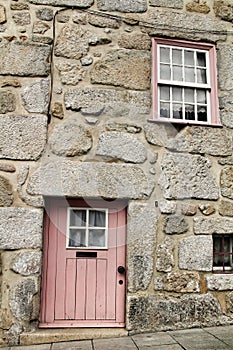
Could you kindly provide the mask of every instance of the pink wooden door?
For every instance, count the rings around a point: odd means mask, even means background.
[[[106,208],[106,203],[93,202],[90,206],[85,206],[84,201],[70,200],[67,207],[67,202],[56,200],[51,203],[47,212],[45,223],[42,290],[41,319],[40,327],[125,327],[125,291],[126,279],[125,270],[126,228],[126,211],[121,202],[121,209],[113,203]]]

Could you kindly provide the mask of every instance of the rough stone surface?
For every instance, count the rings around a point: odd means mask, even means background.
[[[21,87],[21,84],[19,80],[17,79],[9,79],[7,78],[3,80],[0,84],[1,87],[6,87],[11,86],[17,88],[17,87]]]
[[[61,103],[57,102],[53,102],[51,105],[51,112],[53,116],[58,118],[61,119],[64,117],[64,113],[63,106]]]
[[[222,124],[229,128],[233,128],[233,113],[232,115],[233,110],[232,91],[233,90],[228,90],[230,91],[225,91],[223,95],[219,97],[219,100],[220,116]]]
[[[192,216],[196,214],[197,212],[197,206],[192,204],[190,204],[186,203],[188,204],[183,204],[181,207],[181,213],[186,216]]]
[[[156,267],[157,271],[164,272],[170,272],[174,266],[174,255],[173,253],[174,249],[174,245],[173,241],[170,237],[166,237],[163,242],[163,243],[158,246],[157,253]]]
[[[25,10],[29,10],[29,5],[25,3],[14,3],[14,2],[10,4],[10,9],[13,10],[20,11]]]
[[[44,8],[38,9],[36,12],[36,17],[41,20],[47,21],[51,21],[53,18],[53,10],[51,8],[45,7]]]
[[[203,218],[197,217],[195,218],[194,219],[194,233],[197,234],[207,234],[211,235],[215,233],[224,234],[224,233],[229,234],[233,233],[233,219],[229,218],[220,218],[222,217],[216,218]]]
[[[119,123],[113,122],[109,122],[106,126],[106,130],[109,131],[125,132],[133,134],[140,133],[142,129],[141,127],[135,124],[129,123],[123,123],[125,122]]]
[[[96,15],[88,14],[88,22],[92,25],[97,27],[106,28],[118,29],[119,28],[121,24],[120,21],[115,19],[109,18],[109,16],[99,15],[100,16]]]
[[[150,50],[151,48],[151,40],[149,36],[147,34],[138,32],[138,33],[127,34],[125,33],[121,35],[118,41],[118,45],[121,47],[128,49],[141,50]]]
[[[63,124],[55,126],[51,135],[49,139],[49,144],[51,148],[53,153],[62,156],[72,157],[78,155],[86,154],[90,150],[92,146],[92,137],[90,133],[87,129],[80,125],[76,121],[71,120]]]
[[[99,141],[97,146],[96,155],[107,156],[116,159],[122,160],[126,162],[139,163],[143,163],[147,158],[147,153],[146,149],[142,143],[134,136],[128,133],[112,131],[113,132],[105,132],[100,135]]]
[[[6,44],[2,44],[0,48],[0,74],[6,75],[27,76],[47,76],[50,70],[49,61],[50,47],[47,45],[41,45],[15,42],[11,42]]]
[[[219,88],[225,90],[232,90],[233,88],[233,45],[225,44],[218,44],[217,58],[218,60],[218,78]]]
[[[171,214],[175,213],[176,209],[176,204],[175,202],[165,201],[159,201],[159,208],[162,214]]]
[[[11,293],[10,291],[9,304],[10,308],[14,316],[20,321],[30,321],[33,311],[33,296],[38,292],[38,288],[36,280],[33,278],[27,278],[16,283],[12,288]]]
[[[41,79],[40,81],[37,81],[31,84],[24,89],[21,95],[22,100],[24,107],[28,112],[37,113],[47,113],[48,111],[49,95],[49,80],[45,79]]]
[[[233,143],[232,138],[229,133],[227,133],[226,129],[216,128],[205,128],[197,126],[189,126],[184,129],[173,139],[168,143],[168,148],[180,152],[184,152],[205,154],[209,154],[215,156],[224,156],[232,154],[232,147]]]
[[[221,185],[221,194],[225,197],[230,198],[228,199],[233,199],[233,166],[228,166],[223,169],[222,168],[220,181]]]
[[[33,28],[33,33],[36,34],[44,34],[48,29],[49,31],[50,27],[48,24],[41,21],[36,21],[35,23],[34,21]]]
[[[13,14],[12,17],[14,21],[17,24],[15,25],[19,25],[22,26],[27,25],[31,23],[31,19],[30,14],[28,11],[23,11],[25,12],[18,12]]]
[[[233,288],[233,275],[231,274],[214,274],[210,276],[207,276],[207,286],[209,290],[216,290],[220,291],[225,290],[232,290]]]
[[[4,113],[3,114],[10,112],[13,112],[16,108],[16,101],[15,94],[8,90],[1,90],[0,93],[0,113]]]
[[[146,198],[150,195],[154,185],[151,182],[146,176],[139,166],[128,164],[108,164],[100,162],[78,163],[71,161],[64,160],[50,163],[42,167],[31,176],[27,189],[29,194],[36,195],[34,194],[52,195],[56,196],[61,195],[77,197],[94,197],[117,198],[130,198],[135,199]]]
[[[219,206],[219,213],[224,216],[228,216],[233,217],[233,202],[228,201],[224,200],[221,200]]]
[[[206,14],[210,12],[210,8],[206,3],[200,4],[202,3],[190,2],[186,4],[186,9],[187,11],[201,13]]]
[[[20,334],[22,333],[23,329],[22,323],[20,322],[14,322],[7,333],[8,341],[9,341],[9,345],[18,345],[20,341]]]
[[[76,85],[80,82],[78,81],[82,81],[85,76],[86,72],[86,71],[79,62],[69,62],[65,63],[64,61],[60,63],[56,65],[56,66],[59,71],[60,76],[61,80],[62,83],[68,85]]]
[[[166,125],[157,124],[151,123],[147,123],[149,124],[144,125],[144,129],[145,135],[147,142],[153,145],[159,146],[166,147],[168,142],[169,138],[173,136],[174,137],[177,133],[173,126],[168,124]]]
[[[30,3],[42,5],[61,6],[73,6],[81,8],[87,8],[91,6],[93,4],[94,0],[56,0],[28,0]]]
[[[71,89],[66,92],[64,96],[65,104],[66,108],[77,111],[81,110],[82,113],[86,113],[90,114],[94,113],[101,114],[107,114],[111,116],[122,116],[133,117],[135,121],[138,115],[143,114],[149,113],[151,105],[151,99],[150,94],[146,92],[130,91],[116,91],[109,89],[97,89],[85,88],[83,89]]]
[[[157,214],[155,209],[141,203],[131,202],[128,208],[127,238],[128,254],[128,289],[130,292],[134,292],[147,289],[150,283],[154,269],[153,266],[153,254],[156,242]]]
[[[150,79],[151,75],[150,68],[151,65],[150,60],[150,55],[143,51],[136,51],[117,50],[110,52],[97,62],[95,64],[91,72],[91,83],[98,83],[108,85],[119,86],[124,87],[129,89],[140,90],[146,90],[150,88]]]
[[[231,292],[227,294],[226,297],[226,306],[227,312],[232,313],[233,313],[233,292]]]
[[[222,165],[233,165],[233,156],[229,156],[231,157],[227,157],[219,159],[218,163]]]
[[[87,54],[89,49],[89,44],[96,44],[98,40],[97,36],[77,25],[73,25],[69,24],[64,26],[59,34],[56,42],[54,51],[56,56],[60,56],[62,57],[75,59],[79,59]]]
[[[208,159],[200,156],[175,153],[166,153],[163,158],[161,165],[161,174],[159,179],[159,183],[163,192],[164,197],[167,199],[183,199],[187,198],[206,199],[218,199],[218,187],[209,169],[210,167],[210,163]]]
[[[29,276],[33,274],[37,274],[40,273],[41,269],[41,261],[42,253],[37,251],[27,251],[17,254],[16,257],[15,257],[11,267],[13,271],[24,276]]]
[[[34,160],[38,159],[42,152],[44,148],[46,140],[47,126],[47,117],[39,115],[32,115],[28,116],[0,116],[0,123],[1,134],[0,143],[0,157],[3,158],[21,160]]]
[[[2,176],[0,176],[0,207],[6,206],[10,206],[13,202],[13,191],[12,186],[9,181],[9,180]]]
[[[183,273],[177,272],[170,272],[172,273],[167,273],[166,275],[158,277],[155,279],[154,288],[156,290],[162,290],[170,292],[185,293],[189,293],[200,292],[199,283],[200,283],[200,279],[198,274],[197,273],[187,272]]]
[[[146,0],[131,0],[127,1],[123,0],[97,0],[97,5],[99,10],[104,11],[116,11],[129,13],[132,12],[138,13],[147,11],[147,4]]]
[[[179,268],[187,270],[206,271],[212,271],[213,249],[213,244],[211,236],[198,236],[196,237],[189,237],[185,238],[179,242]]]
[[[35,209],[18,208],[0,208],[0,249],[9,249],[32,248],[41,248],[42,238],[43,210]]]
[[[225,1],[219,0],[221,1],[214,1],[214,11],[216,15],[217,16],[221,18],[221,19],[229,22],[233,22],[233,6],[232,2],[228,0],[223,0]]]
[[[158,6],[172,8],[182,9],[183,7],[183,0],[172,0],[174,1],[166,0],[150,0],[149,2],[150,6],[156,6],[156,7]]]
[[[171,297],[166,298],[156,295],[133,297],[129,297],[129,323],[128,325],[129,329],[137,330],[141,331],[162,329],[181,328],[199,326],[210,326],[216,324],[222,314],[220,304],[214,296],[210,294],[205,294],[201,295],[186,295],[176,299]]]
[[[164,226],[164,232],[168,234],[179,234],[184,233],[188,231],[188,225],[183,216],[171,216],[166,218]]]
[[[80,61],[83,67],[84,66],[88,66],[92,64],[93,62],[93,58],[90,56],[84,56],[86,57],[82,57],[80,60]]]
[[[199,209],[204,215],[208,216],[213,214],[213,212],[214,214],[216,210],[214,206],[210,204],[201,204],[200,206],[199,204]]]
[[[6,21],[6,17],[5,8],[3,5],[0,5],[0,23],[4,23]]]
[[[11,173],[16,171],[16,169],[14,165],[5,163],[0,163],[0,171],[9,172]]]

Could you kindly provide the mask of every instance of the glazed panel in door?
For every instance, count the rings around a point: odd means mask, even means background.
[[[118,267],[125,267],[126,227],[126,210],[113,208],[103,209],[106,226],[105,230],[97,223],[82,223],[75,226],[69,219],[71,210],[63,207],[56,207],[52,205],[45,226],[44,249],[44,260],[42,290],[41,320],[40,327],[124,327],[125,317],[125,287],[126,281],[125,270]],[[88,222],[86,216],[93,217],[95,209],[84,208],[85,218],[82,222]],[[79,215],[82,209],[74,207],[73,211]],[[94,224],[98,227],[93,228]]]

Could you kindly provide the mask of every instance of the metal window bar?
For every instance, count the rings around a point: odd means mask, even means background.
[[[231,272],[232,272],[233,268],[233,262],[232,264],[233,258],[233,243],[232,236],[228,235],[214,235],[213,238],[214,243],[213,248],[213,261],[215,261],[215,256],[221,256],[221,264],[218,264],[214,267],[217,268],[222,268],[220,269],[222,270],[218,269],[215,271],[220,271],[224,273]],[[215,241],[217,238],[221,238],[221,250],[219,251],[215,251]],[[230,247],[230,251],[225,251],[225,244]],[[225,263],[225,257],[229,257],[229,264]]]

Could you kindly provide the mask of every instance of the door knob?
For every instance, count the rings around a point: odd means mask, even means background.
[[[117,266],[119,267],[117,269],[120,274],[126,273],[125,272],[125,267],[121,266]]]

